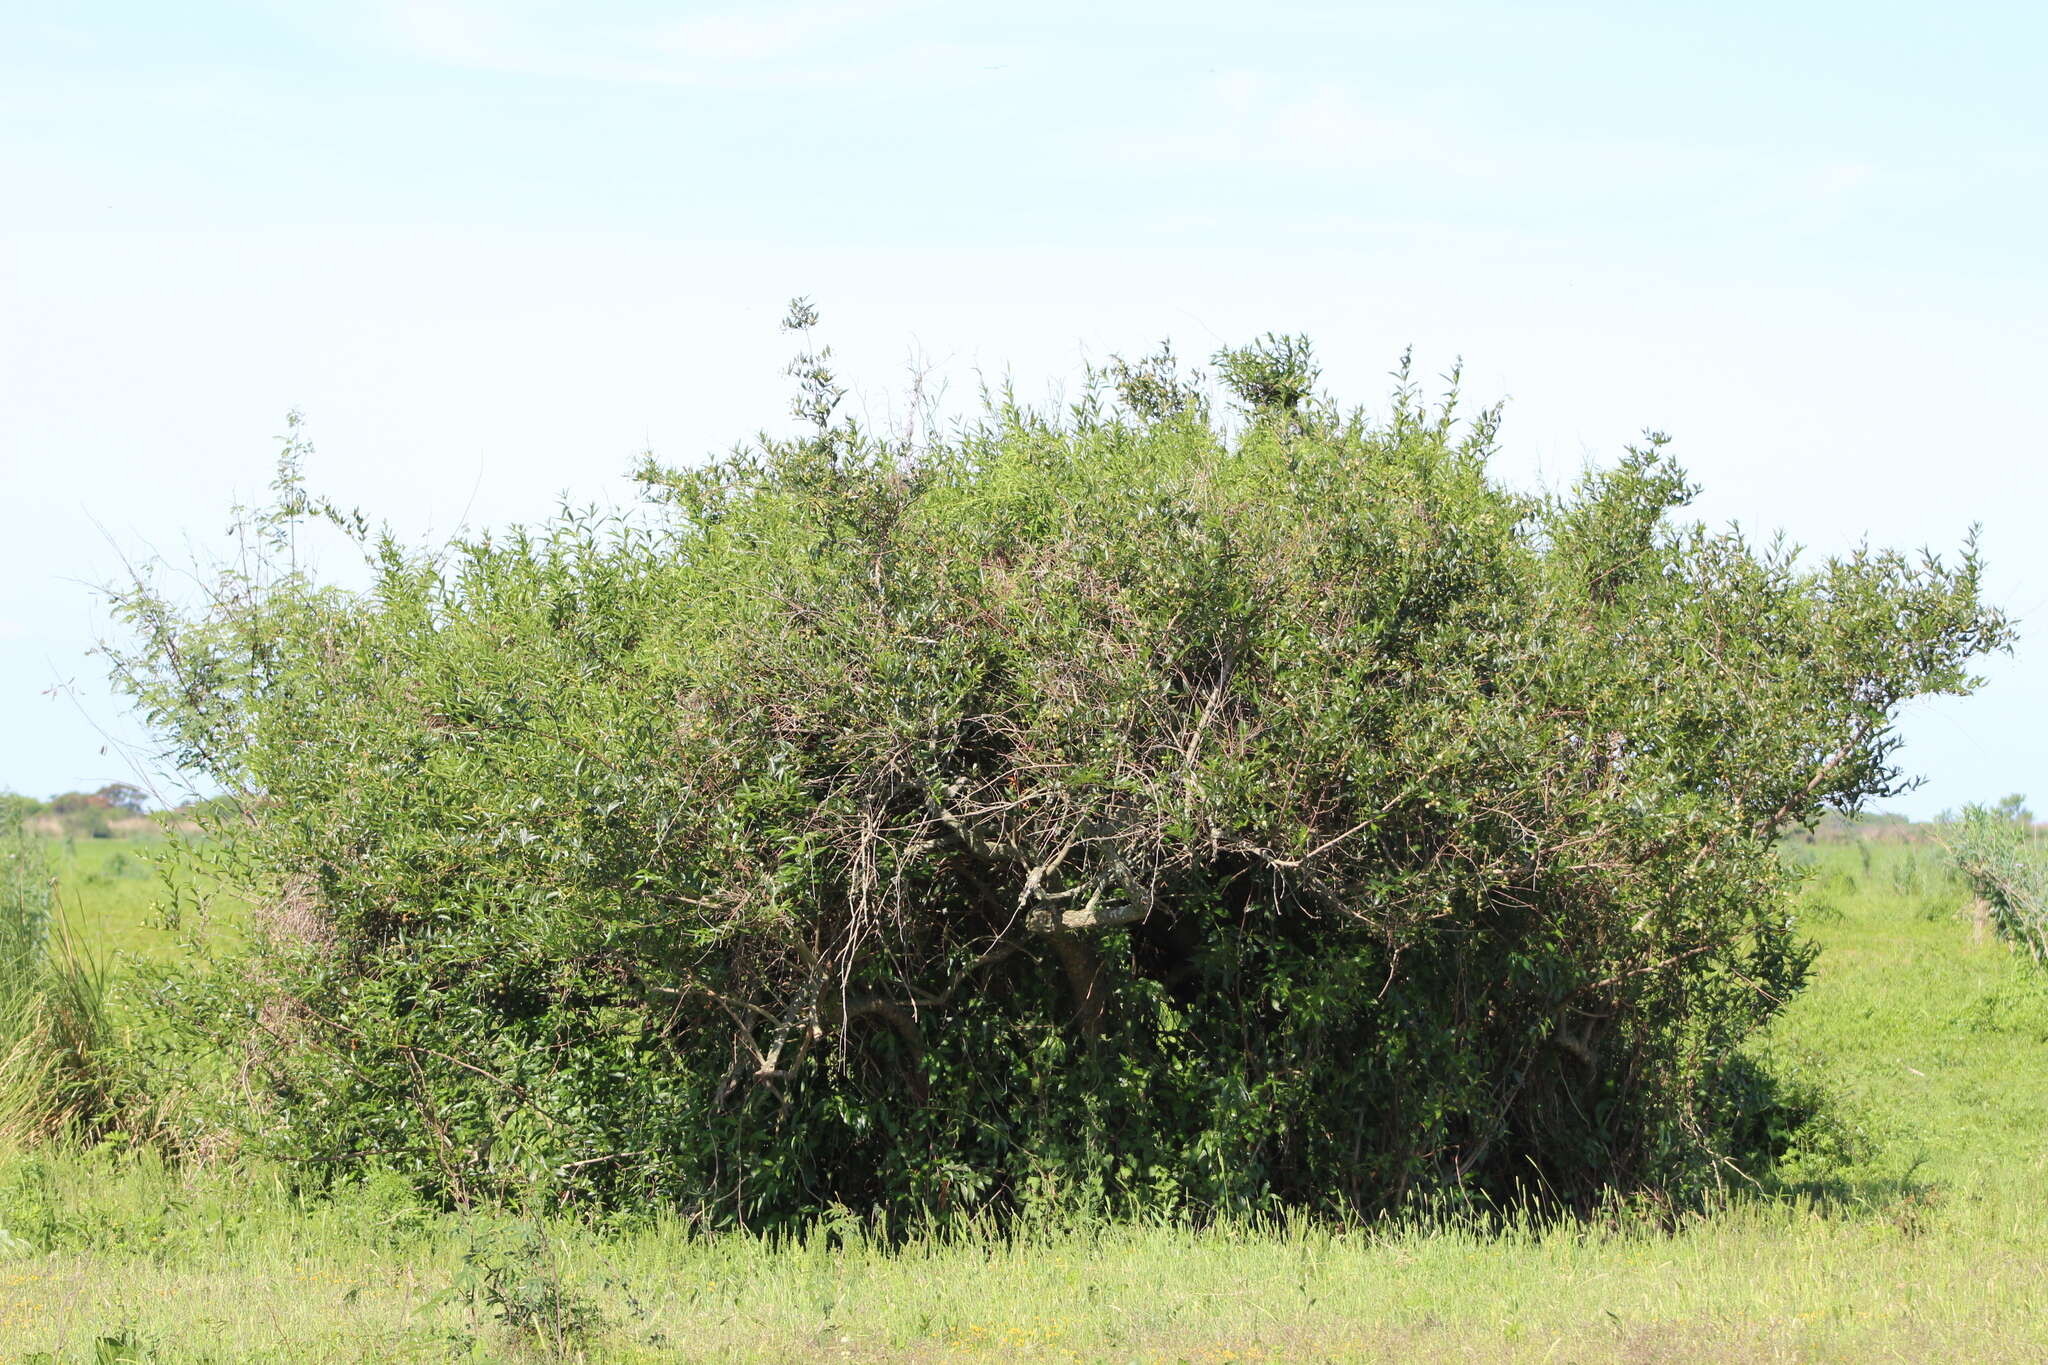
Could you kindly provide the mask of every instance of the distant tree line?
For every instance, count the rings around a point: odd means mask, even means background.
[[[91,792],[74,791],[61,793],[44,800],[0,790],[0,807],[17,823],[33,820],[74,837],[112,838],[116,832],[116,822],[136,820],[151,814],[152,798],[148,792],[133,784],[113,782]],[[156,812],[176,823],[191,824],[210,802],[194,800]]]

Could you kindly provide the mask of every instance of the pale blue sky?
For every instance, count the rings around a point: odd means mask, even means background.
[[[1668,430],[1706,492],[1698,510],[1832,551],[1857,541],[1949,547],[1980,520],[1996,598],[2028,619],[2048,617],[2048,465],[2034,400],[2047,367],[2048,11],[2026,5],[947,5],[0,4],[0,785],[41,795],[133,776],[115,740],[134,736],[83,653],[103,624],[89,589],[128,556],[214,551],[229,503],[262,489],[286,408],[310,417],[316,484],[420,534],[545,514],[557,493],[616,501],[634,451],[687,459],[781,420],[787,347],[773,325],[790,293],[813,293],[867,410],[885,419],[915,357],[967,393],[978,371],[1012,371],[1027,394],[1049,394],[1083,359],[1172,337],[1191,355],[1270,329],[1311,331],[1341,394],[1375,399],[1404,344],[1433,370],[1463,354],[1473,396],[1509,398],[1505,475],[1562,480],[1651,425]],[[1983,695],[1910,713],[1906,761],[1931,782],[1895,806],[1918,813],[2021,789],[2048,800],[2048,660],[2030,632]],[[41,695],[73,678],[76,702]]]

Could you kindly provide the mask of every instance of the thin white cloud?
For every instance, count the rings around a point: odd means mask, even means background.
[[[558,78],[639,84],[733,85],[840,79],[866,64],[845,62],[848,39],[916,7],[907,0],[843,0],[839,3],[756,4],[681,17],[533,4],[483,4],[470,0],[431,0],[427,3],[383,3],[364,11],[371,41],[453,67]]]
[[[1328,83],[1302,88],[1278,83],[1256,72],[1222,72],[1210,83],[1201,109],[1173,132],[1135,132],[1114,140],[1113,156],[1155,163],[1221,166],[1267,165],[1307,170],[1354,171],[1422,164],[1464,174],[1484,174],[1498,169],[1497,157],[1477,138],[1464,139],[1445,120],[1376,112],[1347,87]]]
[[[1812,188],[1820,195],[1829,197],[1850,193],[1866,187],[1877,177],[1877,169],[1868,164],[1859,162],[1829,164],[1820,168],[1812,177]]]
[[[1479,95],[1446,90],[1433,100],[1375,106],[1367,89],[1344,83],[1297,84],[1241,69],[1216,74],[1170,130],[1135,130],[1111,141],[1106,153],[1118,161],[1234,173],[1258,167],[1362,176],[1377,172],[1415,175],[1420,183],[1541,187],[1546,195],[1574,186],[1601,193],[1717,183],[1764,210],[1781,213],[1791,204],[1844,197],[1896,178],[1893,169],[1860,160],[1816,160],[1801,151],[1661,138],[1624,129],[1569,133],[1551,127],[1518,132],[1502,107]]]

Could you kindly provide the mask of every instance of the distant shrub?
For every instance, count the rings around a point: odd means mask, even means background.
[[[2037,962],[2048,962],[2048,855],[2035,836],[2032,818],[2020,796],[2012,796],[1992,807],[1969,805],[1946,829],[1947,842],[1958,871],[1984,906],[1998,934],[2029,954]]]
[[[46,805],[50,813],[62,816],[85,814],[93,812],[106,812],[112,805],[104,795],[70,792],[54,796]]]
[[[149,797],[147,792],[131,784],[117,782],[106,785],[93,794],[110,810],[127,815],[140,815],[146,813]]]
[[[139,582],[118,603],[136,633],[114,662],[179,764],[239,798],[206,854],[265,902],[252,961],[191,993],[192,1019],[247,1056],[257,1130],[281,1152],[335,1170],[386,1164],[456,1203],[498,1197],[675,1202],[710,1223],[775,1224],[833,1205],[898,1214],[1063,1204],[1172,1213],[1301,1205],[1360,1214],[1423,1197],[1596,1199],[1617,1185],[1677,1198],[1713,1175],[1759,1111],[1736,1046],[1800,987],[1809,957],[1792,928],[1782,832],[1903,787],[1890,720],[1909,697],[1970,689],[1969,659],[2008,640],[2006,621],[1978,601],[1978,565],[1865,551],[1815,564],[1674,518],[1694,490],[1655,438],[1561,497],[1526,498],[1488,476],[1498,417],[1424,405],[1406,378],[1380,419],[1314,397],[1306,342],[1276,339],[1216,358],[1240,410],[1229,420],[1166,359],[1106,371],[1059,417],[998,400],[960,436],[913,446],[840,423],[825,351],[794,366],[813,431],[691,469],[645,466],[646,507],[620,516],[564,510],[550,522],[416,552],[306,497],[289,444],[274,507],[247,528],[260,556],[226,572],[196,615]],[[294,528],[318,514],[360,538],[375,583],[346,593],[295,567]]]
[[[48,813],[56,817],[59,827],[66,836],[72,838],[85,837],[102,839],[115,837],[110,817],[119,811],[106,796],[98,793],[69,792],[53,797],[45,807]]]

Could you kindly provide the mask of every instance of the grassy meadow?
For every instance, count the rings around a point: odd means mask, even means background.
[[[45,854],[58,885],[58,910],[96,952],[115,961],[168,961],[179,955],[181,940],[161,910],[167,891],[159,870],[167,845],[160,837],[130,836],[107,838],[57,836],[44,839]]]
[[[2048,979],[1978,925],[1935,847],[1867,842],[1787,848],[1812,869],[1801,918],[1821,949],[1812,983],[1759,1044],[1770,1063],[1835,1097],[1768,1188],[1734,1182],[1718,1209],[1667,1223],[1623,1212],[1598,1221],[1486,1232],[1447,1221],[1362,1228],[1103,1226],[997,1238],[958,1228],[883,1247],[828,1219],[797,1240],[695,1235],[653,1211],[597,1225],[567,1218],[451,1214],[421,1207],[406,1190],[374,1182],[319,1196],[297,1190],[288,1171],[239,1160],[172,1169],[147,1152],[50,1148],[0,1158],[0,1361],[336,1361],[409,1359],[1231,1361],[1411,1360],[1686,1361],[2048,1360]],[[72,918],[121,964],[180,951],[148,908],[160,893],[145,840],[82,840],[51,846]]]

